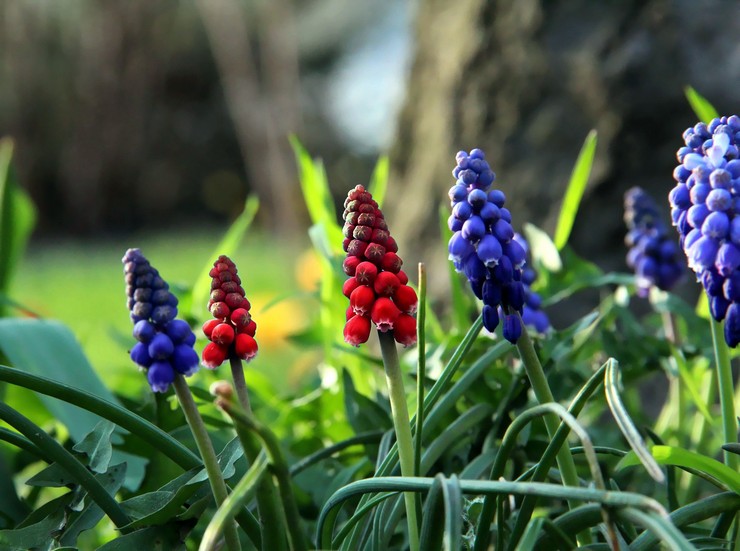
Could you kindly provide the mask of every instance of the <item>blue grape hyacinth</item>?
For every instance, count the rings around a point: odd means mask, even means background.
[[[452,213],[448,220],[448,225],[453,234],[448,244],[449,257],[457,270],[465,274],[475,295],[483,301],[482,317],[485,328],[492,332],[500,323],[500,310],[504,316],[503,327],[503,336],[512,343],[516,343],[522,332],[520,317],[524,304],[525,296],[522,281],[522,268],[525,262],[525,250],[514,238],[511,214],[505,207],[505,194],[498,189],[489,189],[496,177],[480,149],[474,149],[469,153],[461,150],[456,156],[457,166],[451,171],[457,182],[449,191]]]
[[[130,351],[130,359],[147,371],[147,379],[154,392],[166,392],[178,373],[189,377],[198,370],[199,358],[193,347],[196,338],[188,323],[177,318],[177,299],[169,290],[169,286],[138,249],[128,249],[123,259],[128,308],[134,325],[133,335],[138,342]]]
[[[730,347],[736,347],[740,340],[740,162],[737,155],[740,142],[740,116],[714,118],[709,124],[699,123],[683,132],[684,145],[677,152],[678,165],[673,174],[677,184],[669,194],[672,220],[680,235],[680,242],[688,260],[689,267],[693,269],[708,295],[711,314],[717,322],[725,320],[724,332],[725,340]]]
[[[525,265],[522,269],[521,281],[524,289],[524,304],[522,312],[522,320],[525,326],[534,328],[538,333],[545,333],[552,329],[549,318],[546,313],[542,308],[542,299],[540,295],[532,290],[531,286],[536,280],[538,276],[537,272],[529,265]],[[520,244],[527,254],[529,254],[529,245],[525,238],[520,234],[516,233],[513,238]]]
[[[665,291],[672,289],[685,273],[685,263],[680,256],[680,250],[674,236],[669,236],[667,228],[661,219],[658,207],[653,198],[640,187],[633,187],[624,194],[624,218],[628,231],[624,241],[629,248],[626,261],[637,277],[637,291],[639,296],[646,297],[653,286]]]

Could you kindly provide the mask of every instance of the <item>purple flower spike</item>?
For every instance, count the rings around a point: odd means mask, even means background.
[[[716,321],[725,320],[725,340],[729,346],[736,347],[740,341],[740,162],[737,155],[740,142],[740,116],[714,118],[708,126],[700,123],[686,130],[683,135],[685,145],[678,150],[677,157],[680,164],[673,172],[677,184],[668,196],[672,207],[672,218],[680,236],[680,242],[688,261],[708,295],[711,314]]]
[[[129,354],[133,362],[147,370],[147,379],[154,392],[166,392],[178,373],[188,376],[196,372],[199,364],[199,357],[193,348],[195,336],[187,322],[175,318],[177,314],[177,298],[169,291],[169,287],[138,249],[129,249],[123,258],[126,288],[131,319],[134,323],[133,335],[138,341]]]
[[[682,276],[685,270],[679,255],[679,251],[673,239],[669,238],[666,228],[662,221],[656,204],[652,197],[639,187],[633,187],[625,193],[625,222],[629,231],[624,241],[629,248],[627,256],[627,263],[634,271],[637,277],[638,295],[646,297],[652,285],[663,290],[670,290]],[[690,205],[688,190],[674,188],[670,195],[673,205]],[[714,219],[708,225],[708,231],[722,231],[721,220]],[[701,232],[697,231],[691,238],[692,243],[701,238]],[[707,209],[704,217],[708,222],[711,217]]]
[[[514,233],[511,223],[511,214],[504,206],[506,198],[500,190],[488,189],[495,179],[495,175],[485,159],[484,152],[474,148],[470,153],[461,150],[456,156],[457,165],[452,172],[457,181],[448,193],[452,207],[452,214],[447,224],[454,233],[448,244],[449,256],[457,270],[465,274],[475,295],[483,301],[483,323],[487,330],[492,331],[499,325],[501,307],[506,314],[504,336],[514,344],[520,336],[522,328],[517,311],[521,316],[527,300],[522,282],[522,270],[526,253],[519,243],[512,241]]]

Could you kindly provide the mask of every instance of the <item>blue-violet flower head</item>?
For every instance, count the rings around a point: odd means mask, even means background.
[[[736,347],[740,342],[740,312],[737,274],[740,269],[740,163],[738,148],[740,144],[740,116],[714,118],[709,124],[699,123],[683,132],[684,144],[677,152],[678,166],[674,169],[673,176],[677,183],[669,195],[672,222],[679,232],[681,246],[688,260],[689,267],[693,269],[708,295],[711,313],[716,321],[725,320],[725,340],[730,347]]]
[[[653,286],[665,291],[672,289],[685,273],[685,265],[680,255],[679,246],[674,237],[668,235],[667,229],[661,219],[657,204],[651,196],[640,187],[633,187],[624,194],[624,218],[628,231],[624,241],[629,249],[626,259],[628,266],[634,271],[637,278],[637,291],[639,296],[646,297]]]
[[[147,379],[154,392],[166,392],[178,373],[189,377],[198,370],[199,357],[193,348],[196,338],[190,327],[185,321],[177,319],[177,299],[169,290],[169,286],[138,249],[129,249],[123,257],[128,309],[134,325],[133,335],[138,342],[131,350],[130,358],[147,372]]]
[[[504,323],[504,338],[515,344],[522,332],[520,316],[527,303],[527,296],[521,280],[525,257],[525,248],[515,240],[509,211],[505,208],[505,195],[499,189],[488,190],[496,178],[480,148],[469,152],[461,151],[456,154],[457,165],[452,172],[456,182],[449,192],[452,210],[448,223],[453,235],[448,244],[449,257],[457,270],[465,274],[475,295],[483,301],[483,324],[487,330],[493,332],[503,317]]]

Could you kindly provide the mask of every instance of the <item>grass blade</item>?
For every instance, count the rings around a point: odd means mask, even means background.
[[[190,311],[195,319],[200,319],[207,303],[210,291],[210,278],[209,273],[213,266],[213,261],[220,255],[232,256],[252,223],[259,208],[259,198],[255,195],[250,195],[246,201],[242,213],[236,218],[214,250],[197,279],[192,289]]]
[[[701,95],[691,86],[685,86],[684,91],[685,95],[691,107],[699,120],[707,124],[713,119],[719,117],[718,113],[711,103]]]
[[[665,481],[665,475],[651,454],[625,408],[619,394],[619,388],[620,384],[618,362],[611,357],[607,363],[605,378],[605,391],[608,404],[618,426],[632,449],[651,477],[661,484]]]
[[[575,164],[566,191],[555,232],[554,243],[558,250],[562,250],[568,241],[582,197],[590,176],[597,143],[597,134],[595,130],[591,130],[585,140]]]
[[[654,461],[662,465],[673,465],[701,472],[715,479],[734,492],[740,494],[740,474],[722,463],[710,457],[680,448],[662,445],[656,445],[649,448],[649,452]],[[622,468],[637,465],[640,460],[636,454],[630,453],[619,462],[618,468]]]
[[[387,156],[379,157],[375,167],[367,190],[372,194],[373,198],[378,204],[378,207],[382,209],[383,203],[386,193],[389,177],[389,160]]]

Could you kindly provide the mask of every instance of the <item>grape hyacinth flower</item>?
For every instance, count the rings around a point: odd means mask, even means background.
[[[208,307],[214,319],[205,322],[202,329],[206,337],[211,341],[203,350],[202,359],[203,365],[210,369],[215,369],[232,356],[247,361],[253,360],[259,348],[255,339],[256,325],[250,314],[251,305],[242,286],[234,262],[225,255],[220,255],[209,273],[212,279],[211,292]]]
[[[500,322],[499,308],[504,315],[503,334],[506,339],[515,344],[521,335],[522,327],[518,314],[522,314],[524,303],[524,289],[522,283],[522,269],[525,263],[525,250],[514,238],[511,214],[505,207],[505,194],[498,189],[489,189],[495,178],[494,174],[480,149],[473,149],[469,154],[465,151],[459,151],[456,156],[457,165],[452,172],[457,181],[449,191],[452,213],[448,220],[448,225],[453,234],[448,244],[449,257],[457,271],[465,274],[475,295],[483,301],[483,324],[487,330],[493,332]]]
[[[707,294],[712,317],[718,322],[725,320],[724,337],[729,347],[736,347],[740,341],[740,162],[737,155],[740,142],[740,116],[714,118],[709,125],[699,123],[683,132],[684,145],[677,152],[678,165],[673,174],[677,184],[669,194],[672,220],[680,235],[680,243],[687,257],[689,267],[693,269]]]
[[[390,233],[383,214],[369,192],[359,185],[349,192],[344,204],[343,248],[347,254],[343,264],[344,271],[349,277],[343,285],[343,293],[351,302],[347,310],[344,337],[347,343],[358,346],[368,340],[372,323],[381,332],[391,332],[396,341],[405,346],[413,345],[417,340],[415,314],[418,301],[415,291],[408,285],[408,277],[401,268],[403,260],[397,255],[398,247]]]
[[[138,249],[128,249],[123,257],[124,271],[130,316],[134,324],[133,335],[139,342],[130,350],[130,357],[137,364],[146,370],[148,382],[154,392],[166,392],[178,373],[189,377],[198,370],[198,355],[194,350],[195,336],[187,322],[177,319],[177,299],[169,290],[169,286]]]
[[[542,308],[542,299],[540,295],[532,290],[531,286],[536,280],[538,275],[536,271],[527,264],[522,269],[521,280],[524,292],[524,304],[522,312],[522,320],[525,326],[534,328],[538,333],[546,333],[552,328],[548,317],[546,313]],[[525,238],[521,234],[516,233],[513,238],[520,244],[527,254],[529,253],[529,246]]]
[[[626,260],[628,266],[633,269],[637,277],[637,291],[639,296],[646,297],[653,286],[665,291],[671,290],[684,274],[685,265],[679,257],[679,247],[674,238],[669,237],[666,226],[661,221],[657,205],[651,196],[640,187],[633,187],[624,194],[624,218],[628,231],[624,241],[629,248]]]

